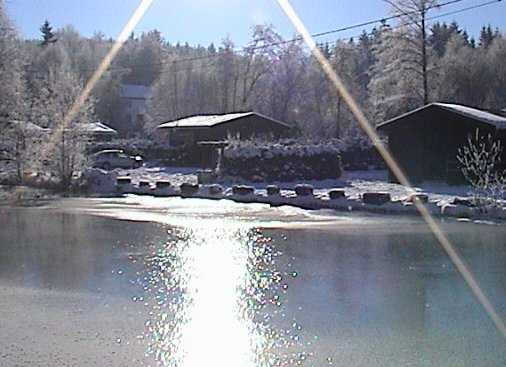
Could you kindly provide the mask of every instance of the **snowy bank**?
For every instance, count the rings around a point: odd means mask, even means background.
[[[400,197],[387,191],[369,190],[359,193],[340,188],[320,189],[316,190],[311,184],[300,184],[289,190],[283,189],[275,185],[270,185],[264,188],[247,185],[237,185],[225,186],[216,184],[206,185],[200,185],[196,183],[183,183],[177,186],[167,181],[141,181],[134,183],[127,177],[117,177],[116,194],[144,194],[163,197],[175,196],[184,198],[225,199],[243,203],[260,203],[275,206],[282,206],[286,205],[310,210],[329,209],[341,211],[360,211],[387,214],[406,215],[418,215],[418,210],[414,204],[415,200],[421,201],[433,216],[460,218],[479,219],[506,219],[506,207],[493,207],[487,208],[471,206],[468,201],[455,196],[446,195],[440,199],[423,192],[406,190],[407,195]]]

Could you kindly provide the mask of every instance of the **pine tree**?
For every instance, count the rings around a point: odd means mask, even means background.
[[[214,43],[212,43],[208,46],[207,51],[210,55],[215,55],[216,53],[216,49],[214,45]]]
[[[486,49],[487,48],[491,45],[493,41],[496,36],[492,30],[492,28],[489,23],[488,27],[483,26],[480,33],[479,44],[479,46]]]
[[[45,21],[41,27],[40,30],[42,34],[42,40],[41,44],[43,47],[47,46],[52,43],[55,43],[57,40],[54,33],[53,34],[53,29],[48,20],[45,20]]]

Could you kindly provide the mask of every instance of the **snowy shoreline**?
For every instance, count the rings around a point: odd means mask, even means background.
[[[447,197],[438,199],[418,191],[407,197],[393,199],[389,192],[371,191],[356,195],[348,195],[345,189],[341,188],[328,190],[324,189],[314,190],[311,185],[296,185],[295,190],[299,187],[308,187],[309,192],[301,194],[291,190],[279,190],[278,186],[270,185],[265,190],[245,185],[235,185],[228,187],[216,184],[205,185],[191,184],[185,184],[179,187],[166,186],[160,187],[146,185],[140,186],[129,184],[124,185],[119,184],[116,195],[122,196],[127,194],[146,195],[157,197],[175,197],[217,200],[229,200],[240,203],[251,203],[266,204],[273,207],[290,206],[308,210],[316,210],[327,209],[350,212],[354,211],[396,215],[420,215],[413,202],[415,196],[421,200],[431,215],[441,217],[461,218],[477,220],[506,220],[506,207],[487,208],[487,209],[471,206],[466,203],[466,199],[461,199],[457,196],[452,197],[458,201],[454,203]],[[269,188],[276,188],[280,191],[273,194],[267,192]],[[377,197],[383,198],[376,202]],[[373,198],[368,200],[366,196]]]
[[[341,179],[316,181],[309,181],[303,184],[277,182],[269,183],[255,183],[228,178],[219,179],[213,184],[199,184],[195,169],[167,168],[154,167],[125,171],[119,170],[107,172],[95,169],[94,183],[89,193],[82,197],[119,197],[127,194],[146,195],[157,197],[176,197],[234,201],[240,203],[253,203],[266,204],[274,207],[289,206],[310,210],[328,209],[343,212],[365,212],[395,215],[420,215],[411,198],[412,194],[421,198],[430,214],[437,217],[464,218],[470,220],[506,220],[506,206],[485,208],[471,206],[469,198],[471,189],[467,186],[449,186],[443,183],[432,182],[423,184],[413,189],[387,181],[387,173],[381,170],[345,172]],[[18,203],[30,205],[39,200],[47,200],[57,195],[43,191],[26,188],[13,190],[9,192],[16,195],[0,195],[6,204]],[[305,187],[307,192],[296,192],[298,187]]]
[[[176,168],[145,167],[137,170],[111,172],[103,177],[108,184],[98,186],[100,193],[117,195],[134,194],[164,197],[187,197],[219,200],[225,199],[243,203],[258,203],[279,206],[286,205],[310,210],[329,209],[340,211],[356,211],[400,215],[419,215],[411,197],[415,195],[421,198],[429,212],[434,216],[486,220],[506,220],[506,207],[484,209],[472,206],[469,199],[471,188],[467,186],[452,186],[439,182],[430,182],[411,188],[388,182],[388,173],[383,170],[355,171],[344,172],[342,178],[317,181],[308,181],[304,183],[282,182],[256,183],[227,177],[215,180],[208,184],[199,184],[197,170]],[[298,185],[310,190],[304,193],[296,193]],[[371,197],[375,200],[379,197],[381,201],[369,202]],[[369,196],[364,201],[364,195]]]

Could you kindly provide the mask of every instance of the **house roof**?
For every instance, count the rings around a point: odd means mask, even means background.
[[[120,87],[120,97],[124,98],[137,99],[148,99],[151,95],[151,88],[147,86],[142,85],[130,84],[122,84]]]
[[[251,116],[258,116],[288,128],[291,127],[287,124],[282,122],[263,115],[255,112],[242,112],[225,114],[217,115],[200,115],[192,116],[184,118],[163,123],[157,127],[160,128],[191,128],[208,127],[212,127],[228,122]]]
[[[79,125],[79,126],[83,131],[91,133],[104,134],[117,134],[117,131],[106,125],[100,122],[95,122],[93,123],[88,123]]]
[[[39,132],[49,131],[47,130],[49,129],[41,127],[31,122],[25,121],[21,121],[15,120],[17,121],[10,121],[10,124],[16,128],[28,131]]]
[[[36,133],[51,132],[51,128],[44,128],[37,125],[33,123],[26,121],[12,120],[6,122],[7,126],[11,126],[16,129],[24,131]],[[107,134],[117,134],[117,131],[106,125],[100,122],[95,122],[91,123],[79,124],[78,126],[80,130],[88,133]]]
[[[436,108],[448,111],[489,125],[497,129],[506,129],[506,117],[482,110],[458,104],[442,103],[431,103],[424,106],[391,119],[377,125],[377,129],[383,128],[414,114],[430,108]]]
[[[21,131],[36,133],[40,133],[49,131],[49,129],[41,127],[40,126],[28,121],[12,120],[8,120],[10,121],[0,121],[0,124],[4,124],[6,127],[15,129]]]

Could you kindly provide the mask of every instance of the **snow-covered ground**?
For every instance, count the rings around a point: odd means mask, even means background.
[[[284,205],[293,206],[305,209],[328,209],[352,211],[366,211],[396,214],[416,214],[417,210],[408,199],[414,192],[427,194],[429,202],[426,208],[433,214],[461,218],[492,219],[506,219],[506,204],[492,206],[485,208],[471,206],[464,202],[455,202],[456,197],[465,198],[471,195],[471,188],[467,186],[451,186],[441,182],[424,183],[412,189],[401,185],[388,182],[387,172],[376,170],[345,172],[340,179],[316,181],[254,183],[227,177],[219,179],[196,188],[187,187],[190,191],[181,192],[180,185],[184,183],[198,184],[198,168],[166,167],[155,165],[147,165],[137,169],[125,170],[117,169],[109,172],[98,169],[87,171],[90,194],[102,196],[115,196],[119,194],[140,194],[156,196],[179,196],[214,199],[227,199],[240,202],[261,203],[277,206]],[[294,193],[297,184],[308,184],[314,188],[313,194]],[[343,189],[346,197],[330,199],[329,194],[331,189]],[[277,185],[280,189],[280,195],[267,194],[266,186]],[[374,194],[366,197],[365,193],[389,193],[391,201],[387,198],[379,199],[380,195]],[[132,179],[117,185],[117,178],[121,176],[128,176]],[[169,181],[170,185],[156,185],[160,181]],[[238,185],[246,185],[251,187],[238,187]]]
[[[144,166],[136,169],[124,170],[120,169],[116,170],[119,176],[127,176],[131,177],[133,183],[138,183],[140,180],[149,181],[153,183],[157,181],[166,180],[170,181],[173,186],[178,186],[185,182],[197,184],[197,172],[201,169],[193,167],[167,167],[148,165],[144,165]]]
[[[410,195],[411,190],[403,185],[388,182],[388,175],[387,171],[357,171],[355,172],[345,172],[342,179],[345,183],[345,189],[348,195],[357,196],[365,192],[371,191],[376,192],[389,192],[393,200],[398,200],[403,199]],[[451,186],[444,182],[425,182],[414,186],[415,192],[426,193],[429,197],[429,201],[451,201],[456,197],[469,197],[472,192],[472,188],[466,185],[458,186]]]
[[[384,170],[370,170],[366,171],[354,171],[344,172],[341,178],[333,180],[294,182],[265,182],[257,183],[226,177],[216,181],[226,188],[238,184],[253,186],[262,193],[268,184],[278,185],[285,192],[293,191],[296,184],[305,183],[312,185],[315,189],[315,195],[325,195],[331,188],[343,188],[350,198],[358,198],[363,192],[389,192],[393,200],[400,200],[410,195],[410,190],[401,185],[388,182],[388,173]],[[154,162],[149,162],[141,168],[127,170],[117,169],[112,172],[113,176],[130,176],[134,185],[141,181],[150,181],[153,185],[157,181],[165,180],[171,182],[171,186],[178,187],[183,183],[197,184],[197,174],[200,168],[192,167],[164,167]],[[429,182],[415,186],[417,192],[428,193],[430,201],[441,201],[450,202],[456,197],[468,197],[471,191],[470,186],[451,186],[443,182]],[[1,169],[0,173],[5,174],[14,170],[11,166],[10,169]],[[103,192],[105,190],[97,190]]]

